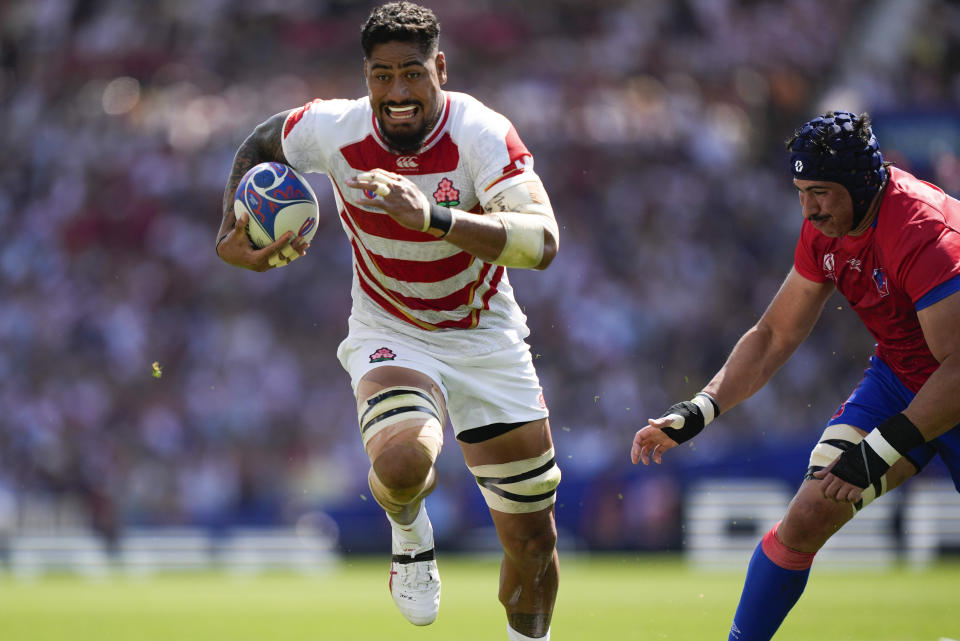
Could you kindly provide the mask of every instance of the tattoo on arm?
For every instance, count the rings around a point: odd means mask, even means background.
[[[489,213],[505,211],[505,198],[503,193],[499,193],[490,200],[485,207],[485,210]]]
[[[508,188],[492,197],[485,207],[485,211],[489,213],[498,212],[523,212],[528,210],[532,204],[535,211],[542,211],[544,206],[549,207],[549,200],[542,184],[538,181],[529,181]]]
[[[223,220],[218,237],[233,227],[235,220],[233,209],[233,203],[234,195],[241,179],[250,168],[262,162],[272,161],[286,163],[287,161],[283,153],[281,132],[286,117],[289,111],[276,114],[261,124],[245,139],[236,152],[230,174],[224,191],[222,205]]]

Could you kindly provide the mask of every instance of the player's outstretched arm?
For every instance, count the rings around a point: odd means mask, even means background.
[[[821,283],[809,280],[798,273],[793,267],[759,321],[738,340],[726,362],[704,389],[713,396],[726,412],[759,391],[788,359],[813,329],[827,300],[834,290],[832,281]]]
[[[878,480],[895,463],[912,449],[945,433],[960,422],[960,395],[956,394],[960,386],[960,325],[956,322],[960,315],[960,291],[918,312],[918,318],[930,351],[940,364],[918,391],[914,398],[904,411],[889,418],[872,430],[857,447],[849,448],[828,467],[814,474],[822,480],[822,492],[825,497],[840,502],[855,502],[860,500],[863,490]]]
[[[509,187],[493,197],[487,205],[487,212],[493,215],[477,215],[461,210],[432,205],[424,194],[406,177],[379,169],[347,179],[348,186],[376,192],[376,197],[357,201],[360,206],[373,206],[383,210],[405,227],[426,232],[443,239],[485,261],[509,267],[544,269],[551,263],[558,251],[559,234],[553,211],[542,183],[536,178]]]
[[[223,218],[218,232],[216,250],[219,257],[229,264],[257,271],[262,271],[291,262],[305,253],[307,245],[298,239],[294,240],[292,233],[288,233],[270,245],[258,250],[249,241],[246,234],[246,220],[241,226],[236,219],[233,205],[235,193],[240,181],[247,171],[259,163],[272,161],[287,164],[282,148],[281,135],[283,125],[289,110],[275,115],[259,125],[244,141],[237,150],[224,192],[222,206]]]
[[[811,331],[833,289],[832,283],[819,283],[808,280],[792,269],[760,320],[740,338],[723,366],[703,390],[690,401],[675,404],[658,419],[649,419],[648,425],[636,433],[631,450],[631,457],[634,463],[641,462],[648,465],[650,460],[659,463],[664,452],[692,438],[720,413],[721,406],[725,412],[753,395],[773,376]]]

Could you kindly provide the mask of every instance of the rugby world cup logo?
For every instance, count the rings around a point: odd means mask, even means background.
[[[298,237],[304,237],[315,227],[317,222],[316,218],[311,217],[304,221],[300,228],[298,232]]]
[[[826,253],[823,258],[823,270],[826,276],[831,279],[835,280],[835,276],[834,269],[835,265],[834,254],[832,253]]]
[[[889,293],[888,283],[883,268],[877,268],[873,270],[873,279],[878,292],[881,297],[886,297]]]

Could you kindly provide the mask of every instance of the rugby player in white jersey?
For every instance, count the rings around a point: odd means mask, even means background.
[[[466,463],[486,501],[504,551],[498,596],[506,611],[508,639],[548,639],[558,580],[554,502],[559,479],[545,404],[528,345],[526,320],[513,296],[506,268],[546,269],[558,251],[558,229],[547,194],[533,167],[532,157],[508,120],[468,95],[442,90],[448,74],[436,17],[429,9],[407,2],[393,2],[373,9],[361,33],[368,96],[359,99],[320,100],[275,115],[259,125],[239,147],[225,191],[216,252],[228,264],[261,271],[298,259],[308,246],[285,235],[263,250],[252,248],[245,233],[247,219],[233,215],[233,194],[244,172],[259,162],[281,161],[303,172],[323,172],[331,180],[340,220],[353,251],[352,307],[348,335],[337,352],[355,391],[362,442],[371,462],[368,484],[392,526],[391,592],[398,609],[415,625],[429,625],[438,614],[440,589],[431,525],[423,501],[436,485],[435,464],[448,415]]]

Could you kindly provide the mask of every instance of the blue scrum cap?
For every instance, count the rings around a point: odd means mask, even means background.
[[[812,119],[801,127],[787,143],[794,179],[836,182],[844,186],[852,197],[854,212],[854,227],[863,218],[886,177],[883,159],[871,127],[869,116],[865,113],[860,116],[844,111],[833,111]]]

